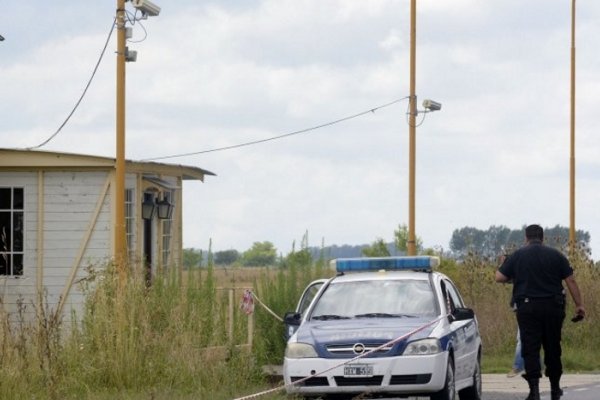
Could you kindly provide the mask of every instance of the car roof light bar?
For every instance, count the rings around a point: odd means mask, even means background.
[[[337,272],[351,272],[366,271],[389,270],[423,270],[430,271],[439,265],[440,261],[439,257],[429,256],[408,256],[406,257],[378,257],[356,258],[344,258],[332,260],[331,263],[334,264]]]

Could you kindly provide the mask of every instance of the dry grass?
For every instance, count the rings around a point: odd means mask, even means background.
[[[107,399],[112,398],[147,399],[231,399],[268,385],[260,375],[260,365],[280,363],[284,351],[283,324],[257,306],[254,316],[254,341],[252,355],[236,349],[232,345],[246,343],[248,318],[239,308],[241,289],[233,295],[233,337],[228,337],[231,298],[228,291],[220,288],[249,287],[272,309],[279,315],[294,308],[300,294],[308,282],[333,273],[317,265],[301,265],[292,263],[283,268],[205,268],[157,279],[149,289],[142,278],[133,274],[128,279],[126,290],[121,291],[109,265],[107,272],[98,275],[94,290],[90,292],[84,314],[76,325],[67,326],[40,301],[36,306],[38,320],[30,324],[17,314],[10,320],[0,306],[0,366],[4,379],[0,380],[0,398],[21,399]],[[493,279],[496,264],[473,256],[458,264],[444,259],[440,270],[450,276],[460,289],[468,306],[473,307],[477,313],[484,346],[484,367],[487,371],[504,372],[510,368],[516,330],[515,317],[509,306],[510,286],[496,284]],[[582,324],[565,323],[563,339],[563,360],[567,371],[599,370],[600,327],[597,316],[600,311],[599,270],[584,255],[572,261],[585,300],[588,316]],[[286,398],[281,393],[266,398]],[[225,346],[213,351],[206,347]],[[573,308],[569,303],[569,316]]]

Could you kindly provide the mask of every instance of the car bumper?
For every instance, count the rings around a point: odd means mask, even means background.
[[[422,356],[404,356],[380,358],[371,358],[354,361],[348,364],[367,364],[373,366],[373,372],[371,376],[363,377],[350,377],[344,376],[344,365],[339,365],[347,360],[316,358],[294,359],[285,358],[283,372],[287,393],[313,394],[350,393],[359,393],[368,392],[408,394],[431,393],[441,390],[445,383],[448,352],[443,352],[434,355]]]

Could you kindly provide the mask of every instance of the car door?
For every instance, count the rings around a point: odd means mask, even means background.
[[[328,280],[326,279],[319,279],[312,282],[306,287],[301,296],[296,307],[295,312],[299,317],[296,318],[298,322],[302,321],[305,314],[310,305],[322,287]],[[299,324],[293,324],[286,322],[285,325],[285,339],[288,340],[295,332],[299,326]]]
[[[474,366],[477,358],[478,344],[476,339],[477,333],[477,325],[473,318],[468,320],[454,321],[451,324],[451,330],[455,332],[455,336],[454,347],[456,380],[466,379],[472,375]],[[457,308],[463,308],[465,307],[461,297],[453,283],[446,279],[445,284],[451,311]]]

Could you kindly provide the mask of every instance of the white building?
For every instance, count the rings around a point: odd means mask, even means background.
[[[77,282],[86,277],[88,266],[103,267],[112,259],[115,249],[114,237],[115,217],[114,197],[115,183],[115,159],[111,158],[55,152],[0,149],[0,298],[7,312],[14,311],[18,298],[28,304],[36,301],[38,293],[45,294],[47,304],[66,313],[82,304],[82,293]],[[204,180],[205,175],[216,175],[211,172],[196,167],[150,162],[126,161],[126,234],[129,259],[135,264],[144,265],[148,279],[160,268],[173,268],[181,265],[182,253],[182,181],[187,180]]]

